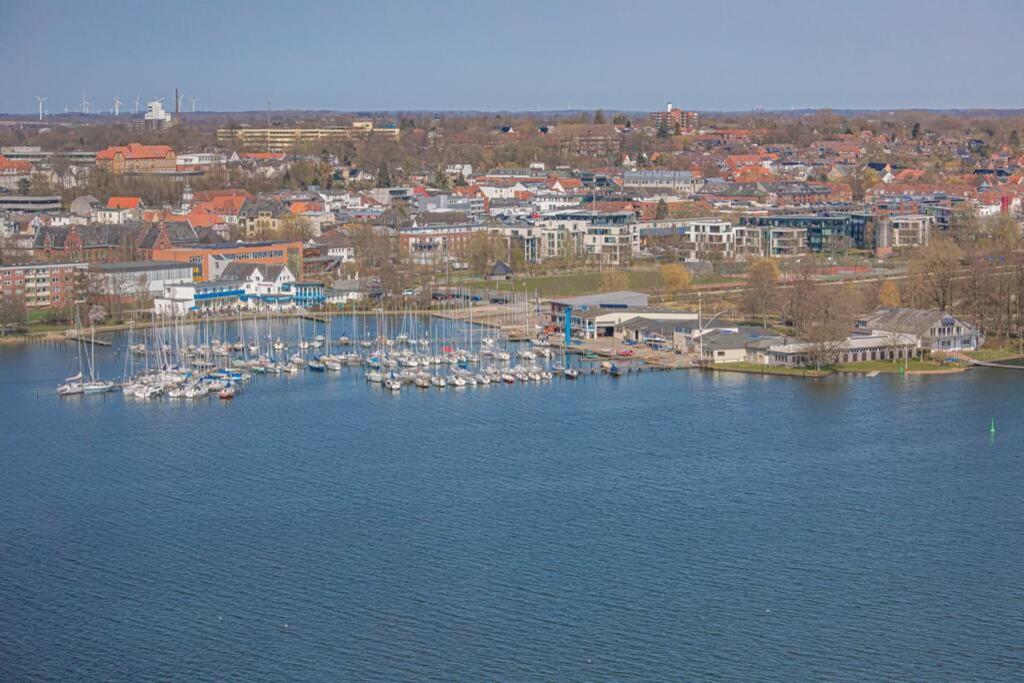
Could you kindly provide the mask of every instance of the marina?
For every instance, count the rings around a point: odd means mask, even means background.
[[[523,305],[505,309],[494,323],[483,325],[474,322],[472,305],[457,305],[437,316],[408,312],[389,314],[382,310],[370,315],[332,315],[303,312],[288,318],[268,311],[239,312],[234,316],[198,321],[153,318],[137,330],[132,326],[103,343],[121,363],[121,368],[105,368],[108,380],[90,385],[105,392],[119,389],[124,398],[146,400],[168,399],[194,401],[215,398],[229,400],[243,396],[256,380],[269,376],[286,377],[301,373],[325,374],[331,381],[366,380],[353,383],[379,386],[393,395],[409,389],[458,389],[545,382],[604,374],[614,377],[656,369],[640,361],[575,349],[571,353],[534,320],[534,312],[525,299]],[[95,358],[96,332],[77,329],[67,334],[79,350],[78,374],[70,377],[56,389],[59,396],[69,397],[101,392],[80,387],[85,367],[81,362],[84,345],[93,350],[83,358]],[[94,381],[98,368],[90,359],[87,372]]]

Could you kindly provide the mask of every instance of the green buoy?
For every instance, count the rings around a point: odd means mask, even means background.
[[[995,434],[996,430],[994,420],[992,417],[989,430],[990,435],[991,434]]]

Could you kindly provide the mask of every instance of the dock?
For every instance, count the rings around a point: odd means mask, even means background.
[[[67,330],[64,335],[68,341],[74,341],[104,347],[108,347],[112,346],[112,341],[95,338],[78,333],[72,330]]]

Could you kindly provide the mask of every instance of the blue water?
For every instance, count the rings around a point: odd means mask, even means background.
[[[1024,676],[1024,374],[985,370],[944,377],[833,378],[822,381],[681,372],[458,390],[406,391],[396,397],[368,385],[354,372],[259,378],[233,402],[140,402],[113,396],[58,400],[52,389],[75,363],[73,348],[60,345],[0,348],[0,671],[4,680],[804,680],[1013,680]],[[102,368],[116,368],[124,360],[111,349],[98,351]]]

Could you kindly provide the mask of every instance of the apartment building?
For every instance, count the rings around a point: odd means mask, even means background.
[[[22,304],[27,308],[61,308],[71,305],[78,296],[83,276],[88,264],[84,262],[75,263],[35,263],[0,266],[0,300]]]
[[[313,144],[329,141],[349,140],[370,137],[379,137],[396,140],[400,138],[400,131],[396,126],[389,124],[379,126],[368,120],[353,121],[352,126],[332,126],[316,128],[289,128],[281,127],[259,128],[230,128],[217,130],[217,143],[223,145],[241,145],[244,149],[275,152],[288,151],[303,144]]]
[[[651,170],[640,170],[623,172],[623,184],[625,188],[650,189],[665,189],[677,192],[683,196],[692,196],[703,184],[703,179],[689,171]]]
[[[907,248],[913,248],[927,245],[935,226],[935,217],[930,215],[917,215],[890,216],[879,221],[878,229],[876,233],[876,252],[881,255],[891,253],[894,249]]]

